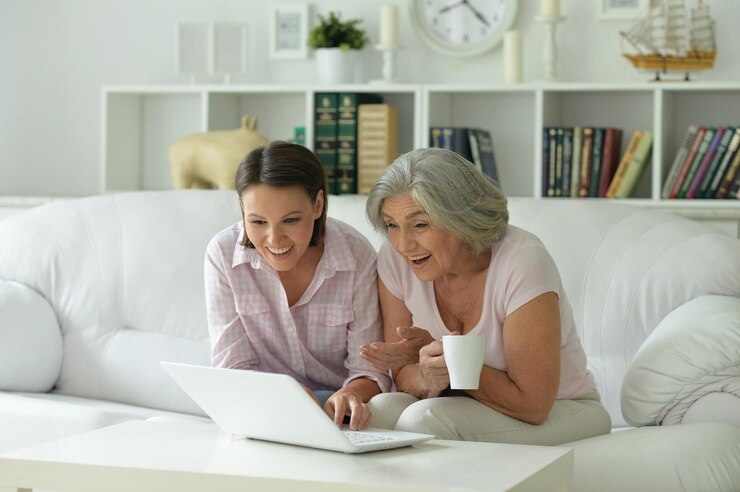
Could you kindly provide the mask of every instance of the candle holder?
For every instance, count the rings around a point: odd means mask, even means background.
[[[378,44],[374,46],[376,50],[381,51],[383,60],[382,69],[382,79],[370,81],[374,83],[392,83],[396,82],[396,52],[401,49],[399,45],[393,45]]]
[[[557,62],[558,58],[557,45],[557,38],[556,36],[558,24],[566,19],[561,16],[537,16],[535,21],[544,25],[546,30],[544,39],[543,60],[543,76],[545,81],[553,81],[557,80]]]

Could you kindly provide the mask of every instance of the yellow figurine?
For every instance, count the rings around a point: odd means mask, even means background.
[[[257,131],[257,122],[256,117],[243,116],[241,128],[227,131],[214,131],[190,135],[173,143],[169,150],[169,158],[173,184],[176,189],[191,188],[203,188],[234,189],[235,174],[239,164],[248,152],[259,146],[269,143],[269,139]]]

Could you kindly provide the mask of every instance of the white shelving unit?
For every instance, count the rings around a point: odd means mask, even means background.
[[[101,193],[138,190],[159,190],[172,188],[167,151],[171,143],[192,133],[240,128],[242,115],[257,116],[259,131],[272,139],[292,139],[294,126],[306,126],[306,143],[311,146],[313,139],[313,105],[315,92],[369,92],[382,94],[385,101],[398,107],[399,147],[400,151],[408,151],[420,145],[419,128],[421,87],[417,85],[340,85],[315,87],[276,85],[225,85],[179,86],[106,86],[102,88],[101,113]]]
[[[651,164],[636,187],[635,197],[625,201],[639,205],[661,208],[702,219],[740,220],[740,200],[665,200],[660,198],[660,189],[688,125],[740,125],[740,83],[640,83],[634,84],[568,83],[506,85],[421,84],[304,86],[300,85],[236,85],[106,86],[102,88],[101,192],[171,189],[167,149],[172,142],[190,133],[237,128],[244,113],[258,117],[260,131],[272,139],[290,139],[295,126],[305,126],[308,147],[313,143],[313,105],[315,92],[371,92],[383,95],[385,101],[399,107],[399,153],[428,145],[428,129],[432,126],[464,126],[487,128],[492,133],[502,187],[508,196],[540,197],[542,169],[542,128],[546,126],[612,126],[624,129],[623,152],[634,129],[653,130],[655,137]]]

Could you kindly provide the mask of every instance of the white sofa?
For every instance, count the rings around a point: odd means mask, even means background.
[[[201,412],[158,366],[161,359],[207,365],[210,361],[202,276],[204,247],[215,232],[240,218],[235,193],[220,191],[170,191],[129,193],[55,202],[0,220],[0,452],[131,419],[171,416],[203,418]],[[616,427],[640,427],[570,444],[576,449],[575,481],[577,490],[656,490],[656,482],[661,490],[740,490],[740,241],[681,217],[601,200],[545,200],[511,199],[511,222],[537,234],[546,244],[559,267],[599,391]],[[382,239],[370,229],[364,217],[364,196],[331,196],[328,214],[353,224],[378,247]]]

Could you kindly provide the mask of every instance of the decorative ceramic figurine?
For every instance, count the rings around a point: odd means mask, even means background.
[[[191,188],[203,188],[234,189],[235,174],[239,164],[248,152],[259,146],[267,144],[270,140],[265,136],[257,131],[257,118],[244,115],[240,129],[226,131],[214,131],[190,135],[172,144],[169,150],[169,157],[173,184],[176,189]]]

